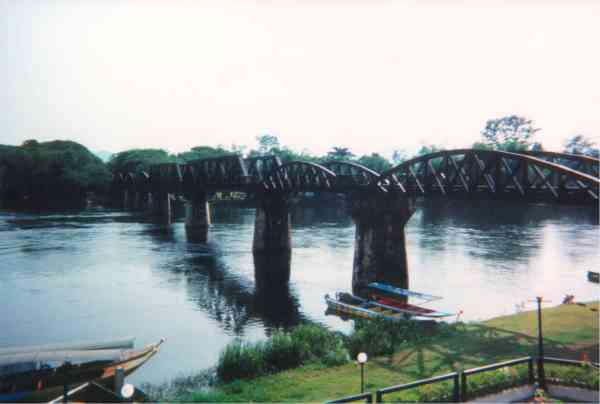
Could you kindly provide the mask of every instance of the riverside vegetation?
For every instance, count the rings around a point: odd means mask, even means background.
[[[355,330],[348,335],[330,331],[319,325],[301,325],[289,331],[277,331],[265,342],[247,343],[237,340],[224,349],[216,367],[192,376],[178,378],[161,386],[145,385],[141,387],[156,401],[237,402],[255,401],[322,401],[359,393],[360,385],[358,365],[352,360],[358,352],[366,352],[370,359],[366,366],[366,390],[371,390],[528,355],[534,355],[537,351],[536,312],[532,311],[498,318],[479,323],[440,323],[434,330],[411,320],[398,325],[382,322],[355,321]],[[584,354],[594,361],[598,361],[598,301],[584,305],[563,305],[543,310],[544,322],[544,339],[546,355],[580,360]],[[527,364],[469,377],[469,392],[474,395],[481,395],[524,384],[527,379]],[[598,371],[592,368],[565,367],[550,365],[546,367],[547,377],[563,384],[598,389]],[[451,383],[439,383],[388,396],[390,400],[445,401],[451,400],[452,388]]]

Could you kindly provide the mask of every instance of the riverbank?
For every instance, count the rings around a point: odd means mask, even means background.
[[[432,335],[398,345],[394,354],[370,358],[366,366],[365,388],[369,390],[412,381],[462,369],[471,368],[525,355],[535,354],[537,350],[536,311],[528,311],[513,315],[500,317],[479,323],[458,323],[440,327],[437,332]],[[330,367],[316,363],[299,368],[249,380],[216,385],[210,388],[200,388],[189,385],[170,391],[169,397],[153,397],[159,399],[204,402],[291,401],[323,401],[360,393],[360,376],[358,364],[351,362],[345,365]],[[579,360],[585,355],[591,360],[598,361],[598,301],[584,305],[563,305],[543,309],[543,326],[546,355]]]

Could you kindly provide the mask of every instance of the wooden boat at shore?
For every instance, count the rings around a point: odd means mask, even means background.
[[[337,293],[335,299],[326,294],[325,299],[329,309],[335,312],[350,316],[362,318],[381,318],[392,321],[399,321],[408,319],[413,317],[436,318],[451,316],[453,314],[435,311],[427,312],[421,310],[417,311],[405,308],[397,307],[392,306],[375,301],[365,299],[346,293]]]
[[[402,299],[415,298],[420,300],[425,303],[431,302],[437,300],[441,300],[443,297],[431,295],[423,293],[411,291],[410,290],[392,286],[390,285],[377,282],[373,282],[368,285],[368,287],[371,292],[371,294],[376,293],[383,295],[390,298],[398,299]]]
[[[121,349],[82,349],[78,350],[22,351],[26,348],[20,348],[18,353],[0,355],[0,401],[14,402],[19,401],[35,402],[48,400],[59,396],[63,393],[65,386],[72,388],[91,381],[104,385],[113,384],[117,368],[122,368],[125,375],[129,375],[144,364],[159,351],[159,346],[165,341],[161,339],[158,343],[151,344],[139,350]]]
[[[369,288],[368,295],[370,299],[384,305],[395,307],[412,313],[416,316],[429,317],[434,317],[438,318],[451,316],[455,314],[443,312],[437,310],[424,307],[414,304],[407,303],[408,298],[415,298],[421,301],[421,304],[442,299],[442,297],[412,291],[385,284],[375,282],[368,285]]]
[[[94,350],[117,349],[133,349],[135,337],[123,337],[109,340],[91,341],[86,342],[66,343],[50,344],[34,346],[25,346],[6,348],[0,348],[0,356],[22,353],[59,351],[80,350]]]

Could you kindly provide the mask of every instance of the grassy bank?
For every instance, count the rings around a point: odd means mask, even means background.
[[[537,347],[536,313],[532,311],[493,319],[482,323],[456,324],[441,327],[431,335],[398,344],[395,354],[370,358],[366,366],[366,389],[370,390],[420,379],[457,370],[470,368],[521,356],[535,354]],[[322,401],[359,393],[360,383],[359,367],[353,362],[339,366],[329,367],[321,362],[315,361],[299,368],[243,381],[238,380],[225,384],[218,384],[212,388],[178,393],[176,398],[185,401],[223,402],[270,401]],[[585,352],[591,360],[598,361],[598,302],[585,305],[565,305],[544,309],[543,316],[544,338],[546,354],[565,358],[580,359]]]

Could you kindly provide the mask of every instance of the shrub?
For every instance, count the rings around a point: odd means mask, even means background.
[[[234,342],[227,345],[219,358],[217,368],[217,374],[220,380],[227,382],[237,379],[252,378],[260,375],[265,372],[265,364],[264,343],[257,343],[253,344],[245,343],[237,339]]]
[[[300,366],[309,362],[326,364],[328,367],[347,363],[349,359],[348,351],[345,349],[342,338],[337,333],[332,333],[323,327],[315,325],[300,325],[290,333],[282,331],[276,331],[268,341],[251,344],[236,340],[227,346],[221,354],[217,366],[217,377],[224,382],[229,382],[233,380],[253,378],[268,373],[276,372]]]
[[[322,363],[327,366],[337,366],[345,364],[349,362],[350,358],[348,350],[344,346],[343,342],[340,340],[338,340],[336,345],[333,349],[326,353],[324,357],[321,360]]]
[[[291,333],[291,338],[299,344],[302,354],[302,360],[305,361],[322,359],[328,355],[331,351],[336,349],[338,345],[341,341],[341,337],[337,334],[332,332],[321,326],[308,324],[296,327]]]
[[[354,332],[346,339],[346,344],[351,356],[354,357],[361,352],[365,352],[371,356],[390,354],[394,353],[396,346],[404,342],[411,341],[417,341],[423,338],[423,327],[417,322],[408,320],[401,322],[392,322],[382,319],[376,320],[356,320]]]
[[[553,383],[599,390],[599,370],[594,368],[590,365],[586,366],[580,366],[546,365],[544,369],[547,381]]]
[[[303,355],[301,349],[301,344],[289,334],[284,332],[277,332],[265,343],[264,356],[264,362],[266,366],[266,370],[274,372],[291,368],[296,367],[302,364],[302,359]]]
[[[485,372],[474,375],[468,377],[467,396],[472,397],[481,396],[498,392],[505,389],[523,385],[528,383],[528,367],[526,364],[512,367],[507,367],[492,371]]]

